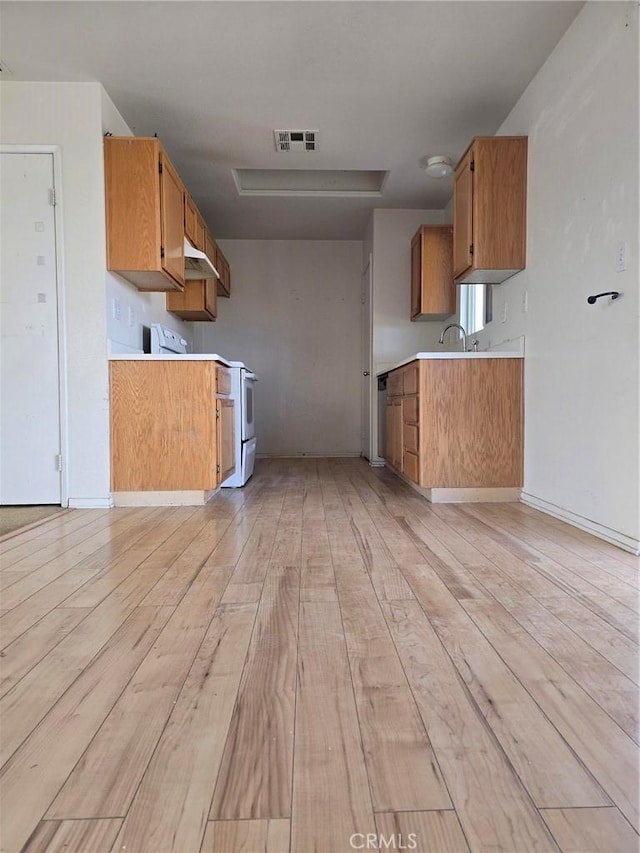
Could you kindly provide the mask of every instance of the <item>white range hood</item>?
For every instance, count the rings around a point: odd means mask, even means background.
[[[216,278],[220,280],[220,275],[212,262],[205,253],[193,247],[189,241],[185,238],[184,243],[185,275],[185,280],[196,280]]]

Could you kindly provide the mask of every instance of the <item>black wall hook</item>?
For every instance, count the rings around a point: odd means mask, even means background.
[[[597,299],[603,297],[611,296],[612,301],[617,299],[622,293],[615,291],[610,292],[605,292],[594,295],[589,296],[587,299],[588,304],[596,304]]]

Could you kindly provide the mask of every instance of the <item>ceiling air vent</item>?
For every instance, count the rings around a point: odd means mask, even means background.
[[[274,134],[276,150],[280,152],[299,151],[318,151],[318,138],[319,134],[317,130],[274,130]]]

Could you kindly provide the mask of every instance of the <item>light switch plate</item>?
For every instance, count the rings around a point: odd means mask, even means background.
[[[616,257],[616,272],[624,272],[627,268],[627,263],[628,245],[625,240],[618,245]]]

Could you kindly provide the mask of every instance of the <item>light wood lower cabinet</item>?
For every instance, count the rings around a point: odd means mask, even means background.
[[[234,471],[233,401],[218,394],[217,370],[226,371],[213,361],[113,360],[110,364],[111,480],[112,492],[212,491]]]
[[[523,481],[523,360],[516,358],[476,359],[463,358],[417,360],[390,373],[387,382],[387,419],[386,458],[388,465],[424,489],[455,488],[460,489],[519,488]]]

